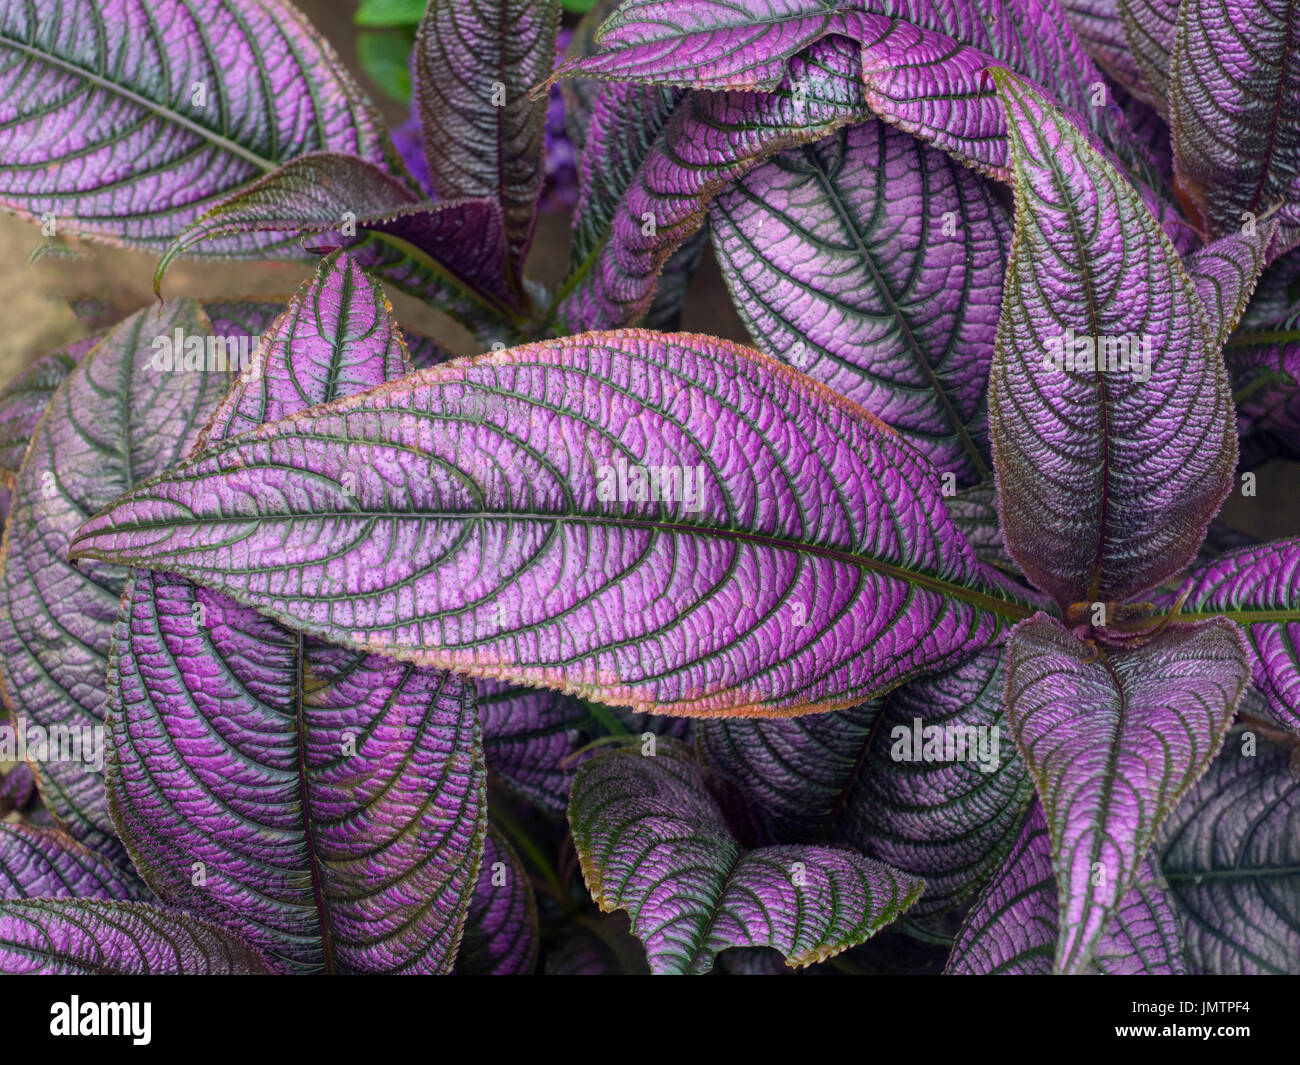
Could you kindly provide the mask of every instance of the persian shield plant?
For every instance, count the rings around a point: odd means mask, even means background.
[[[7,711],[0,811],[0,970],[10,972],[285,973],[768,972],[785,964],[851,972],[1182,974],[1300,972],[1300,537],[1266,543],[1228,523],[1258,505],[1258,466],[1300,454],[1300,20],[1276,2],[1142,4],[1135,0],[599,1],[581,18],[556,2],[440,0],[393,7],[414,29],[411,97],[420,135],[400,151],[332,48],[286,0],[0,1],[0,203],[43,228],[48,250],[101,240],[150,253],[159,301],[51,353],[35,352],[0,398],[0,461],[9,489],[0,590],[0,679]],[[299,261],[306,279],[288,302],[163,295],[179,257]],[[559,99],[579,166],[569,249],[533,245]],[[678,329],[693,277],[710,248],[753,346]],[[456,347],[404,327],[387,292],[440,311],[472,339]],[[529,276],[540,255],[568,263],[558,285]]]

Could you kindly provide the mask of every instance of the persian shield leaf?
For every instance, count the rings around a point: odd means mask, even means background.
[[[1015,627],[1006,659],[1006,707],[1017,746],[1035,782],[1050,831],[1061,918],[1053,968],[1060,972],[1085,972],[1115,911],[1135,882],[1143,856],[1150,850],[1159,825],[1210,764],[1250,678],[1247,651],[1238,629],[1226,619],[1171,626],[1137,650],[1090,649],[1056,622],[1041,615]]]
[[[1035,802],[1011,853],[966,918],[945,971],[955,975],[1049,975],[1059,932],[1059,913],[1049,833],[1041,805]],[[1142,863],[1136,882],[1117,907],[1097,947],[1096,968],[1108,975],[1182,975],[1185,971],[1178,919],[1166,894],[1158,884],[1159,875],[1149,858]]]
[[[914,912],[921,915],[948,910],[974,892],[996,869],[1015,838],[1033,787],[1016,756],[1001,713],[1001,647],[989,647],[951,671],[908,682],[883,700],[837,713],[774,721],[729,720],[703,723],[698,744],[709,764],[738,786],[753,808],[764,839],[773,842],[828,842],[849,846],[925,879],[927,887]]]
[[[456,973],[474,975],[524,975],[533,973],[537,965],[539,944],[537,904],[526,871],[514,851],[496,829],[490,827],[485,838],[482,863],[456,965]]]
[[[98,333],[68,344],[35,360],[0,393],[0,478],[12,488],[33,433],[55,390],[71,370],[103,335]]]
[[[553,691],[515,687],[495,680],[478,681],[478,707],[482,723],[485,759],[489,770],[503,783],[519,794],[557,813],[565,811],[574,766],[569,760],[578,749],[583,735],[582,727],[591,717],[585,705],[577,699]]]
[[[1234,233],[1223,237],[1188,257],[1186,265],[1211,328],[1212,343],[1217,348],[1221,348],[1242,318],[1261,273],[1265,266],[1278,229],[1277,222],[1270,220],[1247,235]]]
[[[1297,973],[1300,969],[1300,786],[1290,768],[1294,750],[1277,746],[1249,731],[1231,735],[1218,759],[1177,808],[1162,829],[1158,849],[1160,864],[1183,920],[1189,967],[1193,972],[1230,974]]]
[[[1010,236],[1009,219],[985,181],[923,143],[880,122],[867,121],[804,148],[789,150],[756,168],[711,204],[709,216],[715,251],[740,315],[762,348],[871,410],[917,446],[937,468],[968,482],[988,476],[985,396]]]
[[[501,206],[513,269],[517,273],[531,241],[536,205],[542,183],[542,135],[547,101],[530,99],[528,92],[551,73],[560,8],[556,0],[431,0],[421,21],[415,47],[415,101],[420,117],[432,183],[440,198],[494,198]]]
[[[1300,57],[1300,22],[1289,0],[1186,0],[1179,6],[1169,89],[1169,108],[1175,155],[1175,170],[1184,196],[1199,213],[1211,237],[1224,236],[1279,206],[1278,218],[1288,227],[1300,224]]]
[[[113,329],[58,387],[35,433],[17,481],[14,507],[5,531],[3,575],[0,579],[0,674],[7,703],[28,732],[29,757],[47,807],[77,839],[98,849],[117,850],[103,786],[105,670],[113,624],[127,575],[122,568],[94,563],[73,566],[66,558],[70,536],[87,515],[184,456],[230,383],[224,345],[199,306],[191,301],[176,301],[138,312]],[[220,349],[223,370],[155,368],[166,364],[156,340],[173,344],[178,331],[201,366]],[[70,757],[52,757],[36,745],[42,739]]]
[[[471,681],[303,638],[227,598],[172,575],[136,571],[117,625],[109,676],[114,756],[108,777],[113,816],[134,863],[162,899],[238,932],[279,968],[299,972],[449,972],[473,892],[486,815],[483,756]],[[382,293],[344,253],[330,255],[264,336],[248,374],[217,408],[199,444],[210,445],[315,404],[402,376],[409,368],[405,348]]]
[[[1159,108],[1162,114],[1167,114],[1171,51],[1181,0],[1118,0],[1118,6],[1133,59],[1139,71],[1144,92],[1140,97]]]
[[[0,973],[26,975],[220,975],[269,973],[266,962],[251,946],[215,925],[180,912],[138,902],[33,899],[0,903]]]
[[[1253,652],[1253,679],[1278,721],[1300,728],[1300,653],[1296,652],[1300,638],[1300,537],[1286,540],[1248,546],[1230,552],[1193,571],[1187,583],[1182,616],[1223,614],[1241,626]]]
[[[925,461],[891,431],[849,401],[749,349],[711,338],[630,330],[533,344],[449,363],[222,441],[85,525],[76,553],[185,575],[321,639],[426,665],[567,691],[612,704],[684,715],[794,714],[852,706],[958,654],[985,646],[1004,622],[1032,612],[1015,590],[982,566],[952,525]],[[483,421],[461,418],[467,397],[484,398]]]
[[[1000,512],[1007,547],[1029,577],[1064,607],[1083,601],[1122,601],[1153,587],[1190,562],[1230,487],[1236,452],[1232,404],[1222,360],[1193,283],[1159,225],[1128,183],[1077,130],[1031,89],[1001,71],[994,72],[1008,112],[1015,172],[1016,238],[1008,269],[990,386],[989,407]]]
[[[0,899],[58,898],[140,899],[148,897],[148,893],[135,877],[58,829],[0,822]]]
[[[584,764],[575,778],[568,816],[586,883],[601,910],[627,909],[634,933],[644,942],[652,971],[660,973],[700,973],[709,971],[718,952],[729,947],[773,947],[796,967],[824,960],[863,941],[907,910],[921,892],[924,883],[850,850],[802,845],[743,849],[708,789],[701,767],[682,744],[661,738],[652,757],[643,756],[637,747],[602,754]]]
[[[372,109],[329,46],[289,3],[279,0],[60,0],[53,4],[8,3],[0,13],[0,153],[7,164],[0,176],[0,204],[32,220],[52,213],[59,231],[159,251],[205,210],[240,186],[300,154],[321,150],[352,154],[379,164],[383,158],[382,133]],[[295,244],[279,247],[265,240],[255,254],[302,254]],[[214,243],[213,254],[241,254],[240,245]]]

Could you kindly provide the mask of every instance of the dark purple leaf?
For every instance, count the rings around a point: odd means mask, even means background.
[[[1084,601],[1123,601],[1159,584],[1193,559],[1207,525],[1230,490],[1236,450],[1226,372],[1203,307],[1176,252],[1130,185],[1073,126],[1030,89],[1003,72],[995,72],[1011,121],[1015,182],[1017,238],[1009,265],[990,387],[990,420],[1003,532],[1008,549],[1031,580],[1065,607]]]
[[[58,829],[0,822],[0,899],[54,898],[147,899],[149,894],[135,877]]]
[[[226,931],[190,915],[139,902],[35,899],[0,903],[0,973],[62,975],[216,975],[269,973],[266,963],[251,946]]]
[[[1006,712],[1019,752],[1034,779],[1050,832],[1061,916],[1054,971],[1085,972],[1113,915],[1134,883],[1159,826],[1212,760],[1249,681],[1248,653],[1242,635],[1230,621],[1217,619],[1193,625],[1174,624],[1139,648],[1122,650],[1087,647],[1053,619],[1040,615],[1015,627],[1006,655]]]
[[[537,906],[526,871],[512,848],[494,828],[489,828],[485,840],[478,881],[469,909],[464,936],[456,963],[456,973],[468,975],[525,975],[533,973],[537,964],[539,943]]]
[[[478,704],[482,725],[485,758],[490,771],[514,791],[558,813],[565,810],[575,764],[570,760],[582,742],[582,726],[591,715],[578,699],[552,691],[514,687],[495,680],[478,681]]]
[[[97,333],[68,344],[31,362],[0,394],[0,478],[12,489],[32,436],[55,390],[72,369],[94,346],[104,334]]]
[[[500,204],[513,274],[516,278],[531,241],[538,198],[542,184],[542,135],[547,101],[529,99],[529,90],[551,73],[560,8],[555,0],[431,0],[418,29],[415,50],[414,101],[419,111],[431,179],[440,199],[489,198]]]
[[[383,161],[382,132],[372,108],[328,45],[295,8],[283,0],[61,0],[56,4],[6,3],[0,13],[0,155],[7,163],[0,175],[0,204],[34,221],[53,213],[59,231],[159,252],[205,210],[241,186],[297,156],[318,150],[353,154],[375,163]],[[217,242],[204,249],[211,254],[301,255],[301,249],[262,237],[258,242]]]
[[[1160,863],[1183,922],[1189,968],[1195,973],[1252,974],[1300,972],[1300,785],[1293,771],[1295,746],[1277,747],[1248,728],[1230,735],[1221,755],[1164,824],[1157,847]]]
[[[852,705],[991,640],[999,622],[1029,615],[1023,595],[979,563],[946,516],[938,489],[921,457],[862,409],[749,349],[705,337],[630,330],[530,345],[446,364],[218,444],[85,525],[76,553],[182,574],[331,642],[480,676],[561,689],[614,705],[681,715],[796,714]],[[460,416],[470,400],[483,402],[482,422]]]
[[[587,887],[602,910],[626,909],[634,932],[644,942],[652,971],[663,973],[708,973],[718,952],[729,947],[766,946],[777,949],[796,967],[819,962],[863,941],[907,910],[922,890],[923,883],[850,850],[802,845],[743,849],[706,786],[704,772],[686,747],[668,739],[658,741],[652,758],[631,747],[602,754],[585,763],[576,776],[568,815]]]
[[[955,975],[1046,975],[1051,973],[1059,930],[1059,915],[1050,836],[1041,805],[1035,802],[1011,853],[970,912],[956,941],[946,972]],[[1108,975],[1180,975],[1185,972],[1178,920],[1167,897],[1157,884],[1158,873],[1149,859],[1143,861],[1134,884],[1116,908],[1096,950],[1096,968]]]

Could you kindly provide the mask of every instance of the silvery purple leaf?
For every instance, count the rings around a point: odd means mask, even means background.
[[[1120,8],[1120,0],[1061,0],[1061,4],[1083,46],[1101,68],[1129,92],[1144,102],[1150,102],[1151,96],[1142,79],[1137,62],[1130,49]]]
[[[1268,220],[1250,233],[1230,233],[1187,257],[1185,265],[1195,287],[1210,326],[1213,345],[1221,348],[1236,328],[1246,310],[1257,281],[1269,258],[1278,232],[1277,221]]]
[[[270,232],[295,242],[302,234],[326,234],[328,240],[352,249],[363,266],[407,291],[414,292],[432,304],[469,318],[475,309],[509,317],[517,299],[506,273],[505,238],[499,205],[487,198],[424,202],[408,186],[371,163],[346,155],[318,152],[297,158],[219,203],[180,233],[162,255],[153,277],[157,291],[172,260],[217,236],[262,243]]]
[[[478,705],[482,726],[485,759],[489,770],[512,790],[560,814],[565,810],[575,764],[570,760],[582,742],[582,727],[589,718],[588,711],[578,699],[552,691],[514,687],[499,681],[487,679],[478,682]]]
[[[989,476],[985,397],[1010,238],[1010,219],[988,182],[923,143],[875,120],[842,130],[810,146],[787,151],[760,165],[711,203],[709,214],[714,249],[738,310],[760,347],[872,411],[922,451],[938,469],[966,484]]]
[[[1300,785],[1292,770],[1295,750],[1273,744],[1248,730],[1233,730],[1217,760],[1178,806],[1162,828],[1157,848],[1160,864],[1183,923],[1189,969],[1194,973],[1255,974],[1300,972]]]
[[[1172,625],[1136,649],[1089,648],[1056,621],[1040,615],[1015,627],[1006,653],[1006,711],[1016,745],[1035,782],[1050,832],[1061,919],[1053,969],[1065,973],[1086,971],[1114,913],[1136,881],[1143,856],[1150,850],[1157,828],[1212,761],[1249,681],[1248,651],[1237,627],[1225,619]]]
[[[1243,547],[1192,571],[1186,587],[1187,597],[1180,614],[1188,616],[1223,614],[1242,627],[1252,651],[1254,683],[1266,697],[1272,714],[1282,723],[1300,728],[1300,653],[1300,537]]]
[[[500,204],[510,256],[511,273],[516,282],[530,244],[542,179],[542,136],[547,100],[530,100],[529,91],[552,72],[560,7],[556,0],[431,0],[419,25],[415,47],[414,104],[418,107],[431,180],[440,199],[491,198]]]
[[[70,564],[66,559],[70,535],[81,522],[116,496],[182,458],[229,385],[232,375],[223,369],[175,369],[172,356],[196,355],[196,365],[227,366],[227,345],[217,337],[201,307],[190,301],[174,301],[138,312],[118,325],[60,383],[34,436],[20,472],[5,542],[4,570],[0,582],[0,672],[19,727],[26,729],[27,752],[47,807],[77,839],[95,848],[118,853],[103,786],[105,674],[112,628],[127,576],[122,568],[96,563]],[[178,336],[185,344],[174,353]]]
[[[528,975],[536,969],[539,945],[537,906],[527,873],[515,852],[496,829],[490,827],[485,838],[478,881],[470,906],[455,971],[465,975]]]
[[[0,478],[12,489],[32,436],[55,390],[71,370],[102,337],[103,333],[96,333],[68,344],[31,362],[0,394]]]
[[[1122,601],[1157,585],[1192,560],[1208,524],[1229,492],[1236,456],[1232,403],[1222,359],[1191,279],[1154,218],[1124,177],[1039,95],[1004,72],[994,72],[1010,118],[1014,162],[1017,236],[1008,270],[989,395],[990,421],[1003,532],[1008,549],[1030,579],[1065,607],[1082,601]]]
[[[32,220],[52,215],[58,231],[159,252],[206,209],[241,186],[297,156],[314,151],[346,152],[380,164],[383,134],[372,108],[328,45],[295,8],[283,0],[60,0],[53,4],[6,3],[0,13],[0,155],[7,164],[0,178],[0,204]],[[204,249],[213,254],[301,254],[300,249],[263,238],[255,244],[219,242]]]
[[[225,440],[115,504],[83,528],[74,553],[189,576],[320,639],[440,668],[571,692],[614,705],[681,715],[796,714],[850,706],[990,641],[1001,622],[1032,613],[1022,593],[980,563],[950,521],[924,459],[854,403],[750,350],[710,337],[628,330],[539,343],[455,361]],[[483,403],[482,421],[461,417],[467,401]]]
[[[108,777],[114,820],[138,869],[161,899],[240,933],[278,968],[298,972],[449,972],[472,895],[486,818],[485,773],[471,681],[306,639],[218,593],[196,587],[180,577],[137,570],[126,595],[108,671],[114,756]],[[410,367],[405,346],[383,293],[344,252],[329,255],[264,335],[247,373],[221,403],[198,441],[205,447],[313,405],[403,376]]]
[[[1118,6],[1125,30],[1125,34],[1133,59],[1140,74],[1144,100],[1157,107],[1162,114],[1168,115],[1168,103],[1171,54],[1181,0],[1118,0]]]
[[[729,947],[767,946],[779,950],[793,967],[819,962],[865,940],[906,911],[922,891],[922,882],[850,850],[803,845],[743,848],[707,787],[704,771],[688,749],[674,740],[659,739],[652,757],[632,746],[602,754],[585,763],[576,776],[568,814],[585,881],[601,910],[627,909],[634,933],[644,942],[652,971],[659,973],[708,973],[718,952]]]
[[[28,764],[24,762],[14,765],[0,780],[0,817],[7,817],[11,812],[23,815],[37,793],[35,779]]]
[[[0,899],[54,898],[147,899],[150,895],[135,876],[93,851],[58,829],[0,822]]]
[[[1013,577],[1022,578],[1019,566],[1006,550],[998,514],[995,485],[990,481],[971,487],[946,498],[945,505],[955,525],[970,544],[981,561]]]
[[[955,975],[1049,975],[1059,933],[1059,915],[1050,836],[1041,804],[1035,802],[1008,859],[968,914],[953,949],[946,972]],[[1178,920],[1166,894],[1157,884],[1159,874],[1149,859],[1144,859],[1135,883],[1117,907],[1097,948],[1095,967],[1107,975],[1180,975],[1185,972]]]
[[[0,903],[0,973],[18,975],[207,975],[266,974],[270,971],[264,959],[248,944],[215,925],[180,912],[141,902],[33,899]]]
[[[701,722],[698,743],[706,761],[741,789],[754,810],[766,842],[825,842],[847,845],[926,880],[926,890],[914,909],[916,914],[942,913],[969,897],[995,871],[1014,840],[1033,790],[1002,715],[1001,648],[992,646],[952,670],[906,683],[883,700],[837,713],[774,721],[733,720]]]
[[[1184,0],[1178,9],[1169,87],[1169,107],[1175,154],[1175,169],[1184,197],[1201,216],[1211,238],[1231,233],[1280,205],[1278,217],[1287,226],[1300,225],[1300,57],[1300,23],[1289,0]]]

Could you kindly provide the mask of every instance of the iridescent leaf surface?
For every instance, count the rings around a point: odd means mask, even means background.
[[[0,899],[9,900],[36,898],[90,898],[126,900],[149,898],[148,893],[135,877],[58,829],[0,822]]]
[[[471,975],[525,975],[533,973],[537,965],[539,944],[537,904],[526,871],[515,852],[496,829],[488,828],[478,880],[469,909],[464,936],[456,963],[456,973]]]

